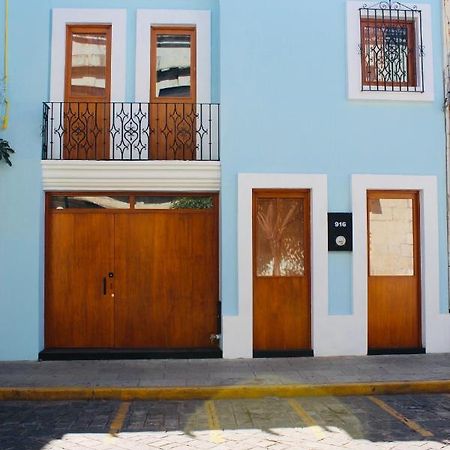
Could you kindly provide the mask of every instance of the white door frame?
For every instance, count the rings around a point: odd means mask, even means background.
[[[312,350],[320,339],[322,317],[328,314],[328,266],[327,231],[327,176],[320,174],[254,174],[240,173],[238,179],[238,316],[223,316],[223,358],[253,358],[253,244],[252,213],[253,189],[310,189],[311,215],[311,282]]]
[[[422,311],[422,343],[428,353],[450,351],[450,315],[440,313],[440,296],[439,275],[440,271],[438,209],[437,177],[433,176],[385,175],[352,175],[352,182],[353,224],[354,234],[353,269],[353,290],[355,325],[361,354],[367,353],[368,344],[368,291],[367,232],[367,190],[412,190],[419,191],[420,195],[421,293]]]

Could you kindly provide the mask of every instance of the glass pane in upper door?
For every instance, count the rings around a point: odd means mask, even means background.
[[[135,209],[154,210],[163,209],[168,210],[191,209],[212,209],[214,206],[213,198],[209,196],[205,197],[189,196],[184,197],[182,196],[174,196],[170,195],[166,196],[159,196],[149,195],[147,196],[136,196]]]
[[[190,34],[157,34],[156,41],[156,97],[191,97],[191,54],[192,40]]]
[[[86,195],[68,196],[56,195],[51,197],[51,208],[56,210],[77,209],[130,209],[130,201],[129,196],[94,196]]]
[[[106,71],[107,65],[108,42],[107,35],[103,33],[91,33],[73,32],[71,35],[71,65],[70,92],[72,96],[83,96],[101,97],[105,96],[107,87],[106,82],[107,75]]]
[[[259,198],[257,202],[256,221],[256,276],[301,276],[305,275],[304,204],[303,199],[287,198],[272,199],[268,198]]]
[[[414,276],[414,236],[413,213],[413,200],[409,198],[369,198],[368,203],[369,238],[369,275],[374,276]]]

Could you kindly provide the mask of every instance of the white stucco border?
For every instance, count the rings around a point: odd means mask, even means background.
[[[135,101],[140,102],[149,102],[150,96],[150,50],[151,52],[150,31],[152,25],[178,25],[195,26],[197,33],[197,103],[210,103],[211,99],[211,22],[210,11],[206,10],[175,10],[139,9],[137,13],[136,58]]]
[[[126,77],[126,50],[127,36],[126,32],[127,18],[127,14],[125,9],[70,9],[60,8],[52,10],[52,33],[51,56],[51,70],[50,101],[59,102],[64,101],[65,59],[66,37],[66,25],[71,24],[112,24],[111,72],[111,101],[125,101]]]
[[[183,192],[218,192],[220,188],[220,177],[221,173],[220,162],[196,161],[95,161],[69,160],[65,161],[53,160],[45,160],[41,162],[43,190],[48,191],[160,191]]]
[[[367,206],[366,194],[368,190],[416,190],[420,192],[421,250],[422,323],[423,343],[428,353],[450,352],[450,314],[441,314],[439,302],[439,264],[439,241],[437,179],[435,176],[381,175],[352,175],[352,182],[353,226],[354,235],[353,270],[353,286],[354,314],[356,323],[355,338],[361,345],[361,351],[367,352],[367,298],[368,294],[367,279]]]
[[[256,174],[242,173],[238,175],[238,297],[239,312],[237,316],[223,316],[223,358],[253,358],[253,288],[252,265],[252,190],[257,188],[278,189],[311,189],[311,275],[312,323],[312,344],[314,350],[316,341],[321,331],[321,317],[328,314],[328,268],[327,231],[327,176],[320,174],[274,174],[260,173]]]
[[[361,60],[359,47],[360,39],[359,9],[365,4],[371,4],[370,2],[349,0],[347,3],[347,66],[348,98],[354,100],[377,100],[406,101],[434,101],[434,82],[432,34],[431,4],[417,4],[403,3],[407,6],[411,7],[415,6],[422,11],[423,42],[424,50],[423,65],[424,63],[424,80],[425,92],[389,92],[361,91]]]

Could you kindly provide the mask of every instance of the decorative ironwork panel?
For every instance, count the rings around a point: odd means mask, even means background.
[[[49,111],[50,109],[48,105],[44,103],[43,106],[43,117],[42,130],[41,135],[42,133],[42,159],[45,160],[48,158],[49,136]]]
[[[389,1],[382,1],[370,6],[366,4],[360,9],[360,25],[361,41],[360,45],[361,57],[361,91],[389,91],[424,92],[423,59],[424,54],[422,28],[422,12],[415,6],[410,7],[399,2]]]
[[[126,160],[131,161],[154,160],[195,160],[216,161],[220,160],[219,145],[219,104],[179,103],[131,103],[115,102],[111,103],[93,102],[50,102],[43,104],[42,146],[42,158],[56,160]]]

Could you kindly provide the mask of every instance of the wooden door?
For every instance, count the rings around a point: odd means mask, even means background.
[[[116,294],[115,326],[116,348],[205,348],[214,347],[218,344],[210,340],[211,335],[217,333],[218,297],[218,242],[217,235],[218,225],[217,198],[213,196],[207,208],[199,209],[186,206],[190,198],[184,196],[184,206],[172,196],[136,196],[136,208],[143,208],[134,214],[115,216]],[[205,198],[191,197],[201,202]]]
[[[420,258],[419,203],[419,196],[417,192],[394,191],[369,191],[367,196],[368,210],[368,340],[369,350],[419,349],[422,345],[421,336]]]
[[[80,213],[50,209],[47,230],[46,259],[45,348],[75,348],[112,347],[114,342],[114,299],[111,295],[113,291],[108,275],[113,271],[113,245],[114,221],[112,215],[99,213]]]
[[[309,191],[278,190],[278,191],[254,190],[253,195],[253,338],[255,352],[274,351],[294,351],[311,349],[310,259],[310,212]]]
[[[61,194],[47,197],[46,306],[45,318],[46,328],[46,348],[104,348],[203,349],[217,347],[217,342],[209,339],[218,332],[218,195],[205,194],[199,195],[129,195]]]
[[[166,318],[163,309],[158,303],[154,301],[153,289],[159,282],[156,264],[153,257],[156,236],[154,223],[147,216],[139,214],[120,215],[116,214],[115,219],[115,231],[114,236],[116,277],[115,292],[115,344],[118,348],[139,347],[151,347],[164,348],[166,344],[165,331]]]
[[[150,116],[150,159],[167,160],[195,160],[197,147],[197,122],[198,118],[196,100],[196,29],[191,27],[169,27],[151,27],[151,33]]]
[[[64,127],[64,159],[110,159],[110,107],[111,77],[111,25],[68,25],[66,29],[66,49]]]

